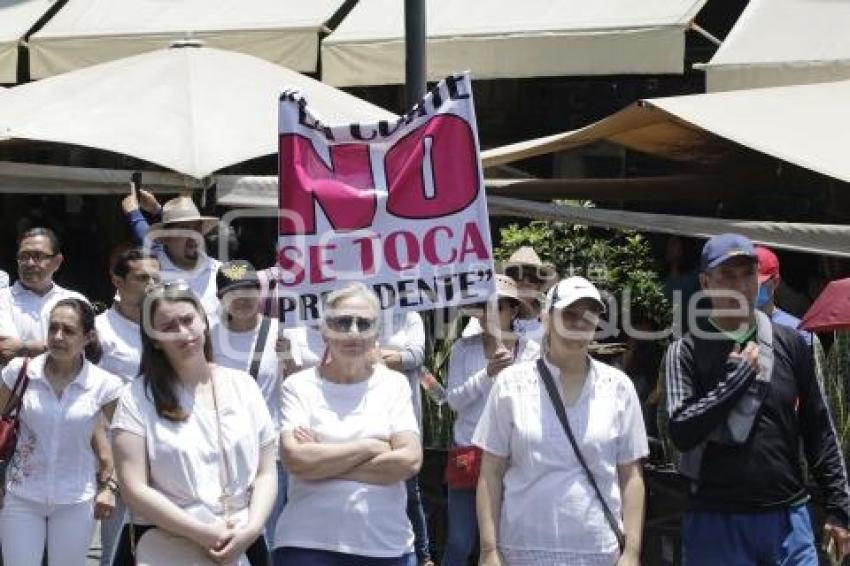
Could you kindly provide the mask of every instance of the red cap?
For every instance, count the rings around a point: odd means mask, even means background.
[[[758,258],[759,270],[759,274],[758,279],[760,284],[774,278],[778,280],[781,278],[780,273],[780,266],[778,258],[770,249],[762,246],[756,246],[755,250]]]

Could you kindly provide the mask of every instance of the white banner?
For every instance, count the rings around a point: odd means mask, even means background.
[[[494,293],[492,249],[469,73],[446,78],[431,90],[411,112],[392,122],[327,126],[310,110],[309,102],[296,92],[285,92],[280,99],[279,132],[279,195],[280,211],[278,257],[281,318],[287,327],[319,319],[323,295],[358,280],[374,289],[384,310],[421,310],[482,302]]]

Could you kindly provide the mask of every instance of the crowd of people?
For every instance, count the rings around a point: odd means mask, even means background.
[[[183,196],[162,205],[142,189],[122,202],[137,244],[117,251],[109,269],[116,294],[112,305],[99,316],[85,297],[53,282],[63,260],[59,238],[47,227],[26,230],[17,244],[17,281],[0,292],[0,406],[17,413],[20,427],[14,454],[3,465],[4,496],[0,516],[0,546],[5,566],[84,565],[96,523],[100,521],[103,565],[236,564],[258,566],[434,565],[417,475],[423,461],[421,388],[426,338],[422,317],[414,312],[382,313],[377,297],[362,282],[344,285],[327,295],[317,327],[282,328],[277,318],[273,268],[259,270],[243,259],[221,262],[206,255],[203,236],[218,224]],[[501,267],[491,299],[462,309],[470,320],[450,351],[445,396],[456,417],[445,477],[448,487],[447,537],[442,552],[443,566],[467,565],[477,551],[482,566],[569,565],[634,565],[640,562],[646,500],[642,469],[649,447],[642,404],[630,375],[590,355],[595,333],[608,304],[592,282],[577,276],[562,278],[530,248],[520,248]],[[680,470],[690,481],[689,508],[683,522],[683,559],[686,565],[818,564],[806,480],[810,476],[824,493],[825,542],[839,558],[850,550],[850,503],[845,466],[806,337],[790,327],[771,300],[779,268],[774,256],[740,236],[728,234],[709,239],[700,257],[699,288],[712,292],[708,314],[668,347],[662,387],[671,441],[680,452]]]

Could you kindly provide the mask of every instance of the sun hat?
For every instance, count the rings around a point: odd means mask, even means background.
[[[505,275],[499,274],[495,274],[496,292],[497,297],[501,297],[513,299],[519,306],[520,310],[519,317],[524,318],[532,315],[533,311],[528,303],[520,297],[519,290],[515,281],[511,278]]]
[[[539,277],[548,286],[557,276],[557,272],[554,266],[548,263],[542,262],[539,256],[533,248],[529,246],[524,246],[517,249],[508,259],[503,265],[503,271],[507,271],[511,268],[516,267],[522,268],[527,267],[531,267],[535,269]]]
[[[162,208],[162,217],[160,222],[154,224],[150,227],[151,231],[159,231],[166,230],[170,227],[175,224],[196,222],[200,221],[202,224],[201,231],[204,235],[214,229],[218,223],[218,219],[214,217],[206,216],[201,215],[197,207],[189,196],[180,196],[167,201]]]

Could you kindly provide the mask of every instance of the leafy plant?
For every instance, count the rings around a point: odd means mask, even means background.
[[[847,455],[850,448],[850,400],[847,389],[850,378],[850,331],[835,331],[834,340],[828,355],[824,359],[822,348],[816,348],[816,354],[820,357],[818,365],[823,368],[824,390],[831,410],[837,438],[843,454]]]
[[[618,299],[617,304],[624,305],[624,293],[628,288],[630,296],[628,304],[632,321],[646,320],[663,329],[668,326],[672,318],[671,306],[664,296],[662,284],[658,275],[652,268],[652,258],[649,243],[641,234],[631,231],[595,229],[583,225],[537,221],[532,221],[526,224],[512,224],[502,229],[500,246],[495,250],[497,260],[505,260],[520,246],[532,246],[542,259],[555,265],[561,276],[580,275],[590,280],[603,291],[612,294]]]

